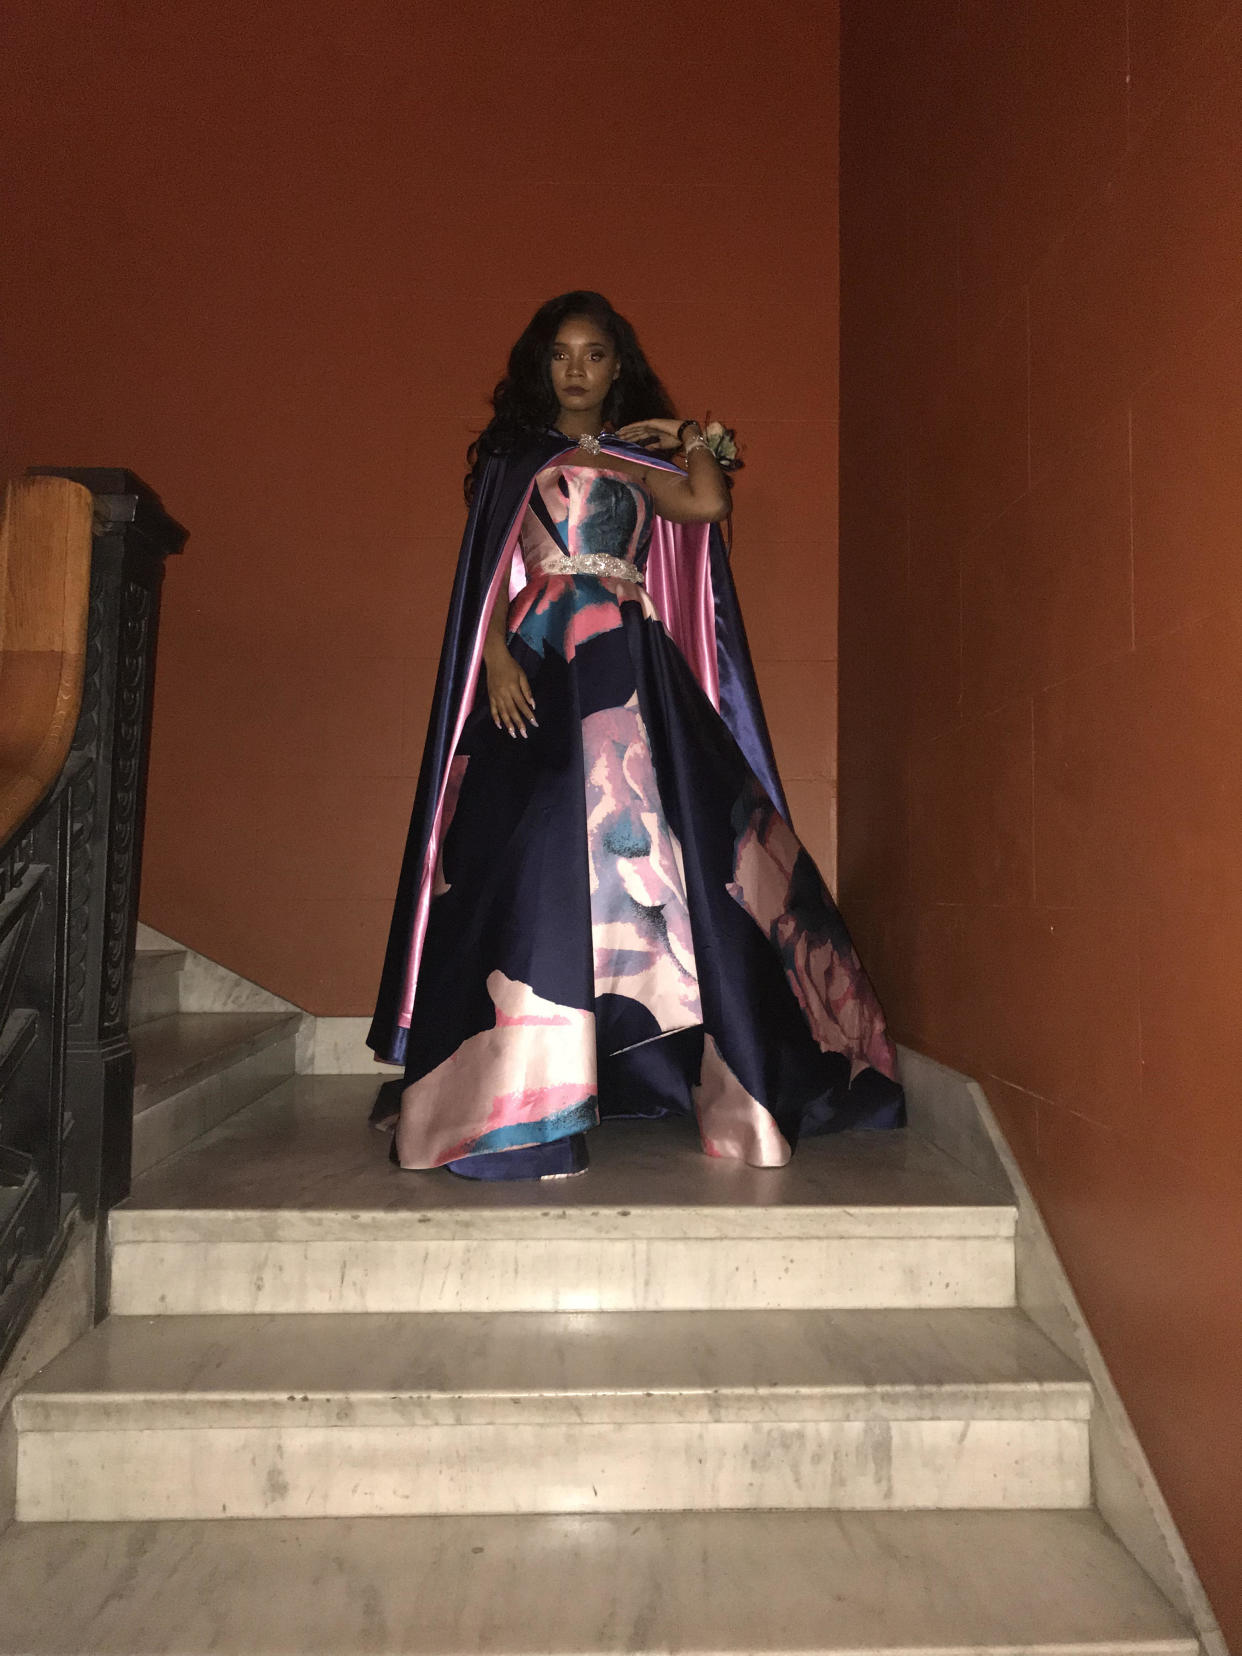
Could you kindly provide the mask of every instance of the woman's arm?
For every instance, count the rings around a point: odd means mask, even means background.
[[[483,650],[488,700],[491,716],[498,729],[506,729],[510,735],[526,737],[526,724],[536,725],[534,700],[526,674],[511,654],[506,642],[506,622],[507,606],[503,590],[497,595],[488,624]]]
[[[676,522],[718,522],[730,515],[731,499],[724,473],[706,446],[695,445],[687,456],[687,470],[684,475],[655,468],[644,470],[644,482],[651,492],[657,512],[668,520]],[[659,418],[626,426],[617,434],[624,439],[638,443],[655,441],[660,448],[675,449],[680,442],[679,429],[688,424],[687,443],[702,433],[697,423]]]

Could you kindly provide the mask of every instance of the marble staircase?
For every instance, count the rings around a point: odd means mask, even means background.
[[[821,1507],[860,1509],[1083,1508],[1091,1499],[1086,1438],[1091,1392],[1062,1356],[1013,1310],[946,1312],[626,1312],[112,1318],[18,1401],[21,1517],[31,1521],[518,1512],[694,1510]]]
[[[300,1019],[296,1012],[197,1012],[181,1010],[180,981],[186,950],[157,948],[136,952],[130,1004],[130,1038],[135,1057],[135,1074],[132,1166],[135,1176],[182,1149],[240,1109],[292,1077],[295,1072],[295,1038]]]
[[[685,1123],[614,1123],[593,1135],[591,1173],[553,1186],[484,1186],[394,1169],[364,1119],[371,1077],[302,1077],[284,1083],[144,1174],[111,1220],[111,1316],[34,1378],[13,1404],[18,1519],[0,1539],[0,1582],[21,1583],[0,1614],[0,1655],[149,1656],[399,1653],[917,1653],[971,1656],[1193,1656],[1197,1642],[1092,1508],[1089,1381],[1014,1304],[1014,1207],[914,1133],[812,1140],[785,1170],[761,1172],[702,1157]]]

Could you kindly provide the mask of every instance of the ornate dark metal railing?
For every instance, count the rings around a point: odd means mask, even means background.
[[[128,1193],[132,1124],[133,1057],[128,1038],[128,1000],[136,928],[156,643],[164,558],[180,550],[187,535],[140,480],[124,470],[33,468],[30,477],[67,479],[90,490],[93,524],[81,696],[69,754],[43,794],[0,845],[0,1363],[30,1314],[57,1260],[74,1213],[90,1218]],[[0,695],[0,764],[6,756],[6,732],[13,713]],[[0,629],[0,691],[5,685],[4,631]]]

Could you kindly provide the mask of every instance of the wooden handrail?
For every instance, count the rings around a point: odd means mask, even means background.
[[[93,496],[87,488],[63,478],[39,476],[8,484],[0,528],[0,848],[7,842],[55,782],[68,755],[80,708],[85,663],[92,543]]]

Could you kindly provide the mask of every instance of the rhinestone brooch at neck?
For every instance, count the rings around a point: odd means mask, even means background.
[[[577,447],[593,455],[601,453],[601,444],[600,439],[603,433],[598,434],[584,433],[577,440]]]

